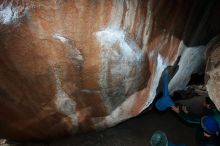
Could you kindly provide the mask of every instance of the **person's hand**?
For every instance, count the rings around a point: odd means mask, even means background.
[[[171,106],[171,109],[176,113],[180,113],[180,109],[179,106]]]
[[[189,113],[189,112],[186,106],[182,106],[182,111],[187,114]]]

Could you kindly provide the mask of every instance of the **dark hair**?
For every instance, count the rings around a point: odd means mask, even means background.
[[[207,105],[208,103],[210,106],[211,107],[215,107],[215,105],[209,97],[206,97],[205,101]]]

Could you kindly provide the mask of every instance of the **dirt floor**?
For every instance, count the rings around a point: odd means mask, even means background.
[[[179,144],[183,143],[187,146],[196,146],[195,141],[194,135],[195,131],[195,128],[180,121],[178,117],[171,111],[163,113],[159,113],[155,111],[151,111],[141,115],[137,117],[126,121],[120,124],[115,127],[102,131],[96,132],[91,132],[86,134],[82,134],[69,138],[52,141],[48,142],[38,143],[19,144],[25,146],[149,146],[149,140],[153,132],[157,130],[163,130],[167,135],[169,140],[175,144]],[[4,145],[7,146],[15,146],[15,143],[10,145]]]

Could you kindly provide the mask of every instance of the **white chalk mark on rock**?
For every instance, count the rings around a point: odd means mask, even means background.
[[[73,125],[77,125],[79,123],[77,123],[78,121],[76,111],[76,104],[63,89],[62,87],[61,78],[60,80],[61,73],[59,68],[57,67],[54,68],[54,73],[56,85],[56,94],[57,100],[55,101],[55,105],[56,104],[59,111],[64,114],[71,118]]]
[[[3,25],[8,25],[12,23],[16,22],[21,18],[26,15],[28,8],[22,7],[24,8],[13,6],[10,2],[9,5],[8,3],[5,7],[4,4],[0,5],[0,23],[5,24]],[[24,10],[22,11],[24,12],[20,13],[19,8]]]
[[[202,66],[204,65],[204,52],[205,46],[197,46],[195,47],[188,47],[184,48],[184,52],[183,52],[179,62],[179,64],[178,62],[179,68],[177,72],[170,82],[169,85],[169,89],[171,95],[174,91],[175,91],[184,89],[189,81],[191,77],[192,74],[200,71]]]
[[[153,101],[157,93],[156,94],[156,90],[158,86],[160,79],[161,76],[163,71],[164,71],[167,66],[166,60],[159,54],[158,54],[157,58],[157,62],[155,63],[156,65],[156,69],[154,69],[154,76],[152,80],[151,79],[151,83],[152,81],[150,89],[149,91],[150,91],[148,96],[148,100],[145,104],[143,108],[143,110],[149,106]]]
[[[112,28],[107,28],[96,33],[97,40],[101,43],[101,51],[100,55],[101,59],[100,69],[101,67],[100,79],[99,84],[100,82],[101,92],[108,110],[111,111],[121,104],[133,93],[137,90],[139,86],[144,84],[144,80],[142,78],[141,73],[144,69],[145,65],[144,54],[143,52],[136,44],[132,39],[126,38],[125,32],[121,30]],[[113,79],[109,81],[109,77]]]
[[[68,43],[69,41],[69,39],[60,34],[56,33],[53,35],[54,38],[59,40],[64,43]]]
[[[53,39],[54,38],[58,40],[65,44],[68,48],[69,49],[68,51],[68,55],[67,57],[74,61],[74,60],[78,61],[76,62],[81,64],[82,62],[83,64],[84,59],[80,51],[75,47],[74,46],[72,42],[69,38],[62,35],[63,34],[56,33],[53,35]]]

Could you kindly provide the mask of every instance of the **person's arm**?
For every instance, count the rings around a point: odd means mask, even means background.
[[[195,124],[200,125],[200,119],[201,121],[200,117],[196,116],[197,115],[187,114],[183,112],[179,113],[178,116],[186,122],[191,124]]]
[[[200,117],[189,113],[186,107],[184,105],[182,108],[183,112],[180,111],[179,106],[175,106],[171,107],[172,110],[177,113],[177,114],[180,118],[186,122],[191,124],[195,124],[200,125],[200,121],[201,119]]]

